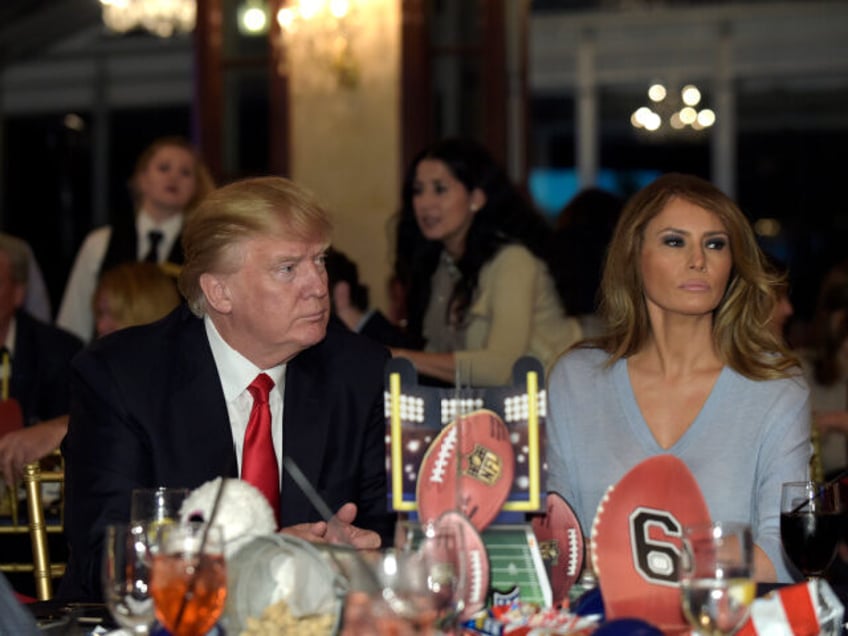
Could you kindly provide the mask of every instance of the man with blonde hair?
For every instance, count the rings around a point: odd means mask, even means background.
[[[369,549],[391,540],[394,520],[387,512],[383,407],[383,369],[389,353],[367,339],[327,326],[330,310],[324,259],[333,226],[325,210],[304,190],[280,176],[241,180],[211,193],[187,221],[182,234],[186,260],[178,284],[188,303],[154,325],[127,329],[96,341],[75,361],[70,428],[64,444],[67,464],[66,528],[71,548],[69,570],[60,592],[66,598],[99,599],[99,548],[105,524],[128,517],[131,489],[160,485],[194,488],[218,475],[237,476],[255,485],[268,499],[283,530],[317,541],[340,540]],[[335,522],[327,525],[284,468],[283,457],[291,457],[335,513]]]

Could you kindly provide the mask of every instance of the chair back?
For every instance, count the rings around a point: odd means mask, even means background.
[[[37,600],[50,600],[53,595],[53,579],[63,575],[65,563],[55,564],[51,562],[49,540],[49,535],[62,533],[64,523],[63,507],[64,495],[64,467],[60,453],[56,452],[45,459],[27,464],[24,469],[23,482],[25,493],[27,514],[25,523],[17,513],[18,502],[15,489],[11,488],[13,499],[10,523],[0,525],[0,539],[8,544],[14,541],[14,536],[29,536],[32,553],[32,562],[8,562],[0,563],[0,571],[8,573],[33,572]],[[45,502],[43,485],[51,483],[59,483],[59,512],[49,512],[48,508],[51,504]]]

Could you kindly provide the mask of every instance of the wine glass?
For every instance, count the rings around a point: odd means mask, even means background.
[[[841,519],[841,502],[838,483],[830,484],[823,484],[813,481],[799,481],[782,484],[781,505],[781,540],[785,553],[802,574],[810,580],[822,575],[834,558],[839,538]]]
[[[449,631],[457,626],[458,619],[465,606],[465,601],[467,593],[465,571],[465,529],[462,523],[464,518],[460,513],[451,511],[444,514],[434,522],[424,526],[421,542],[418,548],[426,565],[427,571],[427,585],[437,617],[436,623],[440,630]]]
[[[733,634],[747,619],[750,604],[754,601],[756,586],[752,579],[753,559],[753,544],[750,526],[741,523],[715,522],[684,527],[679,573],[683,613],[697,634],[716,636]]]
[[[129,629],[135,634],[148,634],[155,619],[154,602],[150,592],[151,556],[148,538],[148,529],[142,524],[111,524],[106,527],[104,539],[104,556],[102,564],[102,580],[104,599],[113,618],[122,627]]]
[[[431,633],[434,629],[447,634],[455,627],[464,605],[465,592],[464,563],[464,542],[463,527],[451,516],[461,514],[450,512],[432,522],[418,526],[408,525],[406,534],[396,536],[396,549],[384,551],[378,563],[377,576],[383,587],[382,595],[392,613],[413,627],[412,633]]]
[[[173,636],[203,636],[214,626],[223,611],[227,593],[223,533],[221,527],[201,522],[188,522],[163,525],[158,528],[153,561],[151,588],[155,606],[156,617]]]

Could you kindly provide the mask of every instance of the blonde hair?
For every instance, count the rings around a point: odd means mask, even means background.
[[[787,377],[798,362],[769,327],[782,278],[767,265],[766,258],[758,246],[750,223],[736,204],[711,183],[695,176],[672,173],[662,176],[635,194],[624,208],[609,246],[601,286],[601,311],[607,323],[607,333],[592,343],[610,353],[609,364],[638,352],[648,340],[651,328],[644,296],[644,287],[639,264],[646,226],[673,198],[681,198],[716,215],[728,232],[733,264],[731,275],[723,297],[714,311],[713,332],[716,348],[723,362],[742,375],[757,380]]]
[[[181,299],[174,280],[169,276],[155,263],[139,262],[126,262],[109,269],[102,273],[92,300],[93,309],[96,315],[99,300],[104,297],[108,298],[109,309],[113,319],[119,328],[149,323],[162,318],[179,305]]]
[[[324,242],[329,243],[332,232],[332,224],[329,214],[309,191],[282,177],[260,177],[241,180],[220,188],[208,195],[192,215],[187,219],[182,232],[182,241],[185,260],[178,281],[180,290],[194,313],[200,317],[206,313],[206,301],[200,285],[200,278],[203,273],[235,269],[232,256],[235,247],[245,240],[262,235],[279,237],[289,240]]]
[[[167,136],[156,139],[141,153],[136,162],[134,171],[129,183],[129,187],[137,208],[140,204],[142,196],[139,181],[141,177],[158,151],[166,147],[177,147],[186,151],[194,158],[195,186],[195,192],[186,207],[185,214],[190,212],[214,189],[215,184],[210,172],[203,159],[195,147],[186,139],[180,136]]]

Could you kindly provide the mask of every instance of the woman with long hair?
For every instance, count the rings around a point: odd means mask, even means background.
[[[129,185],[135,209],[134,217],[118,218],[113,224],[98,228],[89,233],[78,252],[66,286],[57,319],[57,325],[71,331],[87,342],[93,337],[95,329],[91,300],[101,273],[121,263],[129,261],[146,261],[159,263],[177,271],[183,260],[180,238],[184,218],[214,187],[213,180],[200,155],[185,138],[174,136],[156,139],[139,156]]]
[[[407,329],[423,350],[395,349],[394,354],[410,358],[420,373],[447,382],[453,382],[458,371],[460,382],[478,386],[508,383],[514,361],[523,355],[533,355],[546,364],[580,337],[578,322],[566,316],[546,263],[551,229],[546,222],[511,182],[486,149],[469,139],[446,139],[422,151],[411,164],[403,184],[403,203],[398,225],[395,275],[407,285]]]
[[[624,208],[611,242],[603,273],[601,308],[607,327],[605,334],[570,351],[557,362],[549,381],[548,439],[549,489],[560,493],[573,506],[587,534],[606,489],[642,460],[658,454],[672,454],[685,462],[699,484],[713,519],[750,523],[755,541],[755,575],[758,580],[790,580],[789,571],[782,558],[779,527],[781,483],[806,479],[810,452],[808,391],[795,358],[769,326],[776,299],[776,274],[768,267],[747,219],[733,201],[711,184],[694,176],[667,173],[634,195]]]

